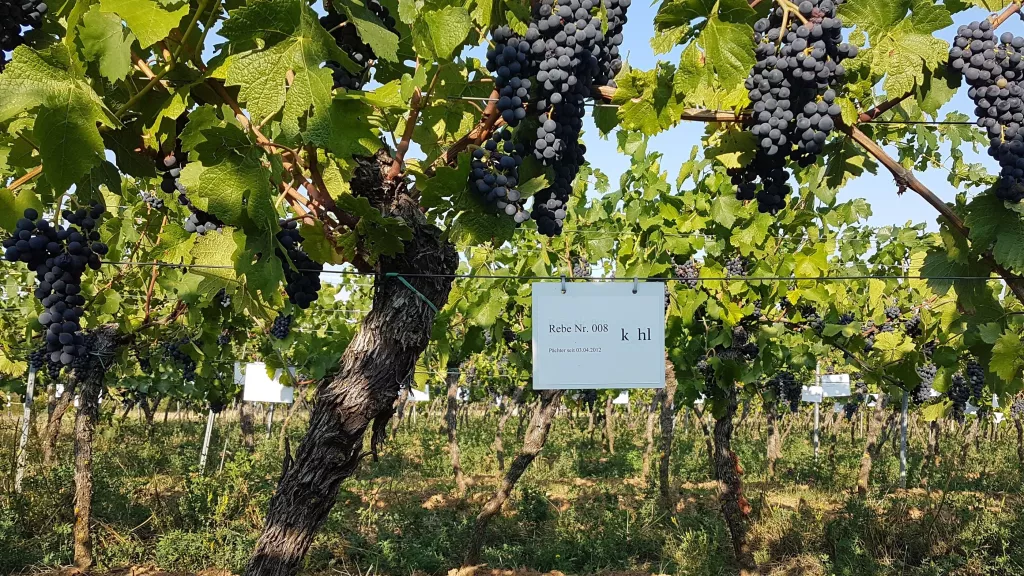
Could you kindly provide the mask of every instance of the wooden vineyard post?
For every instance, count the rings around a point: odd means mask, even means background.
[[[16,493],[21,493],[22,483],[24,476],[27,463],[27,446],[32,424],[32,406],[34,398],[34,388],[36,373],[35,367],[29,369],[26,391],[24,398],[22,429],[17,452],[17,460],[14,487]]]

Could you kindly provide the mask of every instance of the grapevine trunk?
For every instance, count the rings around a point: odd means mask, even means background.
[[[308,428],[293,461],[287,458],[278,487],[270,503],[264,528],[245,572],[247,576],[282,576],[296,573],[317,532],[334,506],[340,483],[352,474],[363,456],[362,447],[364,434],[371,423],[386,423],[391,416],[401,387],[428,343],[436,309],[447,301],[457,261],[455,249],[441,238],[438,229],[427,225],[415,202],[403,195],[391,214],[401,216],[413,229],[413,236],[402,254],[380,260],[372,308],[365,318],[359,332],[345,350],[338,375],[319,384]],[[411,276],[406,279],[416,290],[411,289],[397,278],[384,275],[391,272],[431,276]]]

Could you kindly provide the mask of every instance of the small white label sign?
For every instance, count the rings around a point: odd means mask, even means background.
[[[634,294],[634,284],[629,282],[567,283],[564,295],[561,282],[533,283],[533,389],[600,389],[661,388],[665,383],[665,334],[664,283],[638,283]]]
[[[849,374],[823,374],[818,376],[818,384],[822,389],[822,396],[825,398],[848,397],[852,395],[851,391]]]
[[[273,380],[268,376],[265,363],[247,363],[242,369],[236,362],[236,379],[240,374],[244,379],[243,400],[249,402],[283,403],[290,404],[294,401],[293,388],[282,384],[280,380],[283,370],[276,369]],[[294,377],[294,368],[289,370]]]

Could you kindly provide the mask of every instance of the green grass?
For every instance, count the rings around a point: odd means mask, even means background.
[[[897,490],[898,462],[892,444],[886,446],[872,476],[872,494],[865,500],[851,495],[864,439],[851,440],[846,422],[824,433],[819,461],[815,464],[806,426],[797,423],[786,442],[775,480],[765,479],[764,428],[753,414],[738,430],[734,447],[745,470],[745,494],[753,506],[751,534],[757,560],[768,573],[822,575],[1007,575],[1024,573],[1023,471],[1016,458],[1014,436],[1006,426],[960,464],[961,430],[945,432],[943,461],[926,476],[922,476],[925,428],[917,426],[911,438],[909,490]],[[671,513],[659,508],[656,478],[640,479],[643,423],[628,424],[623,413],[617,429],[616,454],[609,454],[585,432],[586,420],[557,419],[549,442],[493,525],[483,558],[491,567],[586,574],[610,571],[696,575],[735,574],[728,534],[720,515],[703,437],[692,423],[681,428],[673,447],[672,477],[679,490],[680,504]],[[212,568],[241,572],[261,528],[262,517],[279,475],[282,458],[278,438],[262,439],[254,455],[239,450],[239,430],[230,413],[216,427],[206,474],[200,476],[197,463],[205,419],[159,421],[151,432],[138,420],[114,421],[108,414],[97,436],[93,533],[100,570],[151,563],[166,570],[194,572]],[[467,499],[457,501],[439,421],[421,416],[416,426],[405,424],[377,463],[368,462],[343,486],[336,506],[308,556],[305,573],[375,571],[380,574],[444,574],[459,564],[475,516],[498,482],[496,459],[491,449],[497,418],[475,414],[460,436],[464,468],[473,480]],[[57,466],[44,472],[35,451],[23,495],[0,494],[0,575],[70,564],[73,489],[68,419]],[[506,433],[507,462],[518,448],[517,418],[511,418]],[[13,446],[13,419],[0,426],[0,446]],[[288,433],[293,447],[298,446],[305,423],[296,417]],[[4,455],[0,483],[10,485],[10,458]],[[229,452],[222,472],[217,469],[226,439]]]

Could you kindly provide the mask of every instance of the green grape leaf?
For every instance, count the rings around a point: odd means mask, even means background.
[[[323,63],[330,60],[339,62],[355,72],[355,65],[338,47],[333,38],[320,24],[317,15],[305,0],[252,0],[247,5],[231,11],[220,32],[232,44],[248,47],[254,44],[260,47],[228,56],[225,83],[239,87],[239,99],[245,103],[254,123],[260,124],[284,108],[286,99],[295,100],[289,103],[288,112],[292,117],[313,107],[319,108],[326,105],[332,85],[330,71],[320,69]],[[286,89],[286,76],[293,74],[298,85],[294,91]]]
[[[0,228],[9,232],[13,232],[16,227],[17,220],[23,217],[24,211],[28,208],[33,208],[40,212],[44,207],[36,195],[30,190],[22,190],[16,196],[6,188],[0,188]]]
[[[736,220],[737,216],[737,212],[741,209],[741,203],[734,195],[720,194],[712,202],[710,212],[711,217],[716,222],[727,228],[731,228]]]
[[[373,113],[373,109],[363,102],[349,99],[335,99],[327,110],[310,118],[305,136],[309,143],[328,150],[338,157],[346,160],[354,156],[368,156],[376,152],[382,145],[378,137],[370,128],[365,119]]]
[[[1009,382],[1019,377],[1024,366],[1024,344],[1021,340],[1020,335],[1012,332],[1005,332],[992,347],[992,355],[989,365],[989,369],[1005,381]]]
[[[224,229],[218,232],[212,232],[201,236],[195,240],[191,251],[192,261],[178,288],[179,297],[188,302],[195,302],[208,299],[222,289],[233,289],[238,279],[235,255],[245,243],[245,234],[239,230]]]
[[[456,54],[456,50],[462,46],[473,27],[472,19],[465,8],[454,6],[448,6],[440,10],[430,10],[423,12],[413,26],[413,42],[418,52],[434,55],[437,60],[449,60]]]
[[[654,135],[679,123],[684,108],[682,102],[676,99],[674,86],[675,68],[670,65],[661,63],[652,71],[625,70],[617,76],[618,87],[613,96],[612,103],[619,106],[618,115],[622,128],[629,130],[637,130],[647,135]]]
[[[303,238],[303,250],[315,261],[326,264],[341,264],[345,263],[344,253],[338,250],[328,237],[323,222],[314,219],[312,223],[301,221],[300,232]]]
[[[889,98],[896,98],[912,91],[926,81],[926,70],[934,72],[945,66],[949,47],[948,43],[936,37],[932,34],[953,24],[950,14],[944,7],[917,0],[897,0],[881,3],[871,0],[852,0],[843,6],[841,14],[845,22],[852,23],[868,34],[872,46],[858,58],[870,58],[872,73],[884,77],[883,86]]]
[[[915,350],[915,344],[904,334],[892,332],[877,334],[875,338],[874,351],[884,363],[890,363],[897,362]]]
[[[399,38],[395,33],[387,29],[383,24],[364,4],[361,0],[350,0],[337,4],[345,11],[349,22],[354,24],[361,40],[370,47],[377,57],[392,62],[398,62],[397,52],[399,45]]]
[[[270,188],[269,172],[256,156],[249,157],[233,154],[220,163],[208,166],[200,162],[190,162],[182,171],[180,181],[189,191],[189,198],[197,208],[215,215],[226,224],[261,232],[269,236],[277,229],[276,212],[273,207],[273,194]]]
[[[99,6],[93,5],[92,9],[83,16],[79,37],[82,43],[83,53],[87,60],[96,63],[100,74],[112,83],[124,79],[131,72],[131,45],[136,40],[133,34],[124,30],[120,17],[115,14],[101,12]]]
[[[188,15],[190,5],[186,2],[182,3],[173,9],[153,0],[100,0],[99,8],[102,12],[115,13],[125,21],[133,34],[138,40],[141,47],[146,48],[167,37],[171,30],[178,26],[183,18]]]
[[[104,146],[96,124],[111,125],[101,101],[85,80],[62,66],[70,66],[70,56],[63,45],[53,45],[50,52],[36,52],[24,46],[15,49],[13,58],[0,77],[0,92],[5,96],[0,101],[0,124],[20,113],[36,109],[37,113],[32,136],[38,144],[43,165],[43,175],[54,189],[63,192],[102,161]]]

